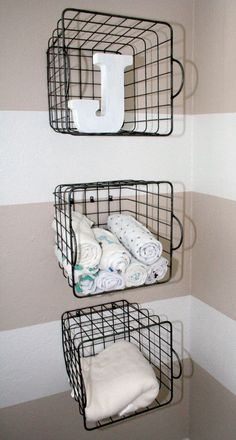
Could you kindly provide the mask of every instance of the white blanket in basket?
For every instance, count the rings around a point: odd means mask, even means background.
[[[165,276],[168,270],[168,261],[166,258],[162,257],[160,257],[153,265],[149,266],[147,266],[148,272],[148,276],[146,280],[146,284],[153,284],[158,281],[161,281]]]
[[[75,234],[77,245],[77,259],[76,263],[81,265],[85,268],[94,268],[99,264],[102,252],[101,248],[94,235],[93,231],[91,227],[93,223],[88,218],[77,211],[72,213],[72,226]]]
[[[82,358],[81,361],[83,376],[86,390],[87,404],[85,410],[87,421],[97,421],[110,416],[118,414],[122,416],[151,404],[158,394],[159,390],[159,385],[152,367],[139,350],[137,346],[124,340],[114,343],[94,357]]]
[[[128,266],[131,260],[131,256],[128,250],[124,248],[124,247],[119,241],[116,236],[114,236],[111,232],[101,228],[93,228],[92,230],[97,240],[100,244],[102,248],[102,255],[100,260],[99,267],[102,270],[111,271],[115,271],[119,273],[124,273]]]
[[[152,235],[150,231],[146,228],[134,218],[132,216],[123,214],[113,214],[108,217],[108,228],[121,242],[132,254],[137,260],[147,265],[150,265],[156,262],[160,257],[162,253],[162,244]]]
[[[143,285],[146,282],[149,271],[149,267],[138,261],[134,258],[132,258],[131,262],[126,271],[124,275],[125,283],[126,287],[135,287]]]

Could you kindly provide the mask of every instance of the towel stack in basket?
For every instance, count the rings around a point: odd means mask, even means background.
[[[168,260],[161,255],[163,250],[161,242],[156,239],[147,228],[140,223],[132,216],[123,214],[113,214],[108,217],[107,224],[108,230],[92,226],[93,222],[79,212],[73,212],[72,217],[72,226],[74,233],[77,251],[77,259],[74,268],[74,280],[76,292],[80,295],[86,295],[124,289],[127,287],[136,287],[146,284],[152,284],[163,279],[168,269]],[[66,275],[71,279],[72,277],[72,267],[62,255],[67,255],[65,251],[60,252],[56,245],[55,252],[59,262],[63,265]]]

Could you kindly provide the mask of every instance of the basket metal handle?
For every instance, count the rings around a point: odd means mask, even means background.
[[[178,353],[172,348],[172,351],[173,353],[176,357],[178,362],[179,370],[178,374],[176,375],[173,374],[173,378],[175,379],[179,379],[181,377],[182,373],[182,364],[179,357]]]
[[[69,94],[70,80],[70,75],[71,71],[70,66],[70,59],[67,51],[65,47],[63,50],[63,53],[65,57],[65,71],[66,75],[65,80],[65,93],[67,99]]]
[[[72,246],[71,251],[72,249],[72,254],[73,258],[72,265],[75,266],[77,261],[77,242],[75,233],[73,229],[74,228],[71,228],[72,236]]]
[[[184,235],[183,226],[179,219],[178,218],[174,213],[173,216],[173,220],[174,218],[177,222],[179,226],[180,230],[180,240],[178,244],[174,247],[172,245],[172,250],[174,251],[178,249],[182,244]]]
[[[173,57],[173,62],[177,63],[179,66],[181,71],[182,77],[182,78],[179,90],[174,94],[173,95],[173,99],[177,97],[179,95],[183,88],[184,84],[185,75],[184,74],[184,68],[181,62],[178,60],[174,58]]]

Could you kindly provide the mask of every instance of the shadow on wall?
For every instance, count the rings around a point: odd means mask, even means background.
[[[186,59],[186,34],[185,29],[180,23],[170,22],[173,29],[174,38],[173,41],[173,56],[179,60],[182,64],[184,69],[184,86],[179,96],[174,101],[174,129],[171,136],[176,137],[181,137],[185,133],[186,127],[186,114],[193,114],[193,101],[192,99],[198,87],[198,70],[194,62],[190,59]],[[174,93],[178,90],[182,77],[181,69],[174,63],[173,79],[174,85]]]
[[[174,182],[173,184],[175,189],[174,204],[174,213],[178,218],[182,224],[184,233],[182,246],[175,252],[175,257],[173,258],[172,273],[172,278],[169,282],[169,284],[174,284],[179,282],[183,279],[184,275],[187,276],[186,271],[188,271],[190,277],[191,266],[187,263],[189,262],[189,254],[195,244],[196,240],[196,228],[191,218],[191,204],[192,194],[185,191],[185,185],[181,182]],[[174,220],[173,230],[174,246],[178,244],[180,237],[181,232],[178,224]]]

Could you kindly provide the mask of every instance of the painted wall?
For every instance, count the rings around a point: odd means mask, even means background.
[[[158,434],[161,440],[235,439],[236,427],[235,401],[236,387],[234,370],[236,365],[235,288],[235,177],[233,161],[235,141],[235,104],[232,72],[236,63],[232,48],[236,7],[234,0],[181,0],[111,1],[104,0],[70,1],[70,6],[166,20],[172,24],[174,33],[174,55],[184,63],[186,76],[185,89],[175,102],[175,127],[173,135],[167,138],[75,138],[54,133],[49,127],[47,110],[46,55],[47,41],[62,11],[69,3],[64,0],[20,1],[3,0],[0,6],[1,28],[5,43],[0,46],[2,66],[0,73],[0,124],[1,170],[0,229],[2,248],[1,257],[1,320],[0,349],[2,354],[1,410],[0,415],[3,438],[14,440],[24,438],[47,439],[71,439],[79,433],[82,440],[90,435],[83,429],[77,407],[69,397],[60,339],[60,314],[66,310],[90,304],[91,300],[76,300],[57,266],[53,253],[53,237],[51,222],[53,216],[52,191],[58,183],[122,178],[165,179],[172,181],[176,192],[175,211],[184,223],[185,233],[184,245],[175,255],[178,261],[177,270],[173,279],[168,285],[147,288],[109,296],[113,300],[122,298],[146,304],[158,313],[172,320],[175,331],[175,347],[184,360],[184,375],[182,381],[176,384],[176,400],[171,407],[96,434],[96,438],[120,438],[126,436],[140,440],[145,434],[151,440]],[[93,303],[106,302],[108,296],[94,298]],[[178,88],[179,74],[176,70],[175,80]]]
[[[91,300],[76,300],[57,266],[53,252],[53,235],[51,223],[53,217],[52,192],[58,183],[131,178],[172,180],[176,192],[175,211],[184,223],[186,233],[184,247],[174,255],[179,261],[173,281],[160,289],[153,287],[96,298],[93,304],[124,297],[131,301],[147,302],[161,313],[173,317],[177,334],[176,348],[182,356],[183,346],[189,347],[189,327],[188,320],[190,284],[191,177],[192,103],[192,77],[191,66],[188,62],[192,56],[192,1],[182,0],[174,3],[170,0],[140,2],[128,1],[79,1],[52,0],[12,1],[4,0],[1,4],[1,27],[4,35],[8,35],[0,49],[2,62],[0,115],[2,159],[1,178],[1,242],[5,251],[1,256],[1,299],[2,303],[0,345],[2,356],[1,406],[1,428],[6,438],[74,438],[75,432],[82,440],[91,435],[83,429],[76,404],[71,406],[62,351],[59,319],[63,311],[90,304]],[[175,101],[175,131],[172,137],[164,139],[129,138],[117,137],[78,138],[57,134],[49,128],[47,107],[46,60],[47,42],[63,9],[67,6],[167,20],[171,22],[174,32],[174,54],[187,65],[185,92]],[[148,429],[150,438],[156,438],[156,427],[164,438],[177,433],[179,439],[188,438],[188,378],[182,393],[183,382],[179,382],[175,394],[178,404],[160,413],[157,420],[155,413],[136,422],[127,423],[96,434],[97,438],[111,435],[119,439],[127,434],[137,440],[143,438]],[[176,91],[180,83],[180,73],[176,68],[175,77]],[[173,422],[171,430],[168,422],[170,414]],[[165,303],[155,303],[158,298]]]
[[[235,230],[236,208],[235,152],[236,148],[236,114],[234,74],[236,66],[236,58],[234,53],[236,8],[236,1],[210,0],[206,1],[198,0],[195,5],[194,60],[198,73],[198,83],[194,97],[194,115],[193,198],[193,217],[196,230],[196,242],[193,248],[192,259],[192,292],[196,305],[192,325],[192,358],[213,376],[217,383],[204,376],[198,367],[191,383],[190,424],[190,440],[232,439],[236,437],[235,373],[231,369],[236,367],[236,339],[235,335],[236,301],[236,273],[235,269],[236,255],[236,237]]]

